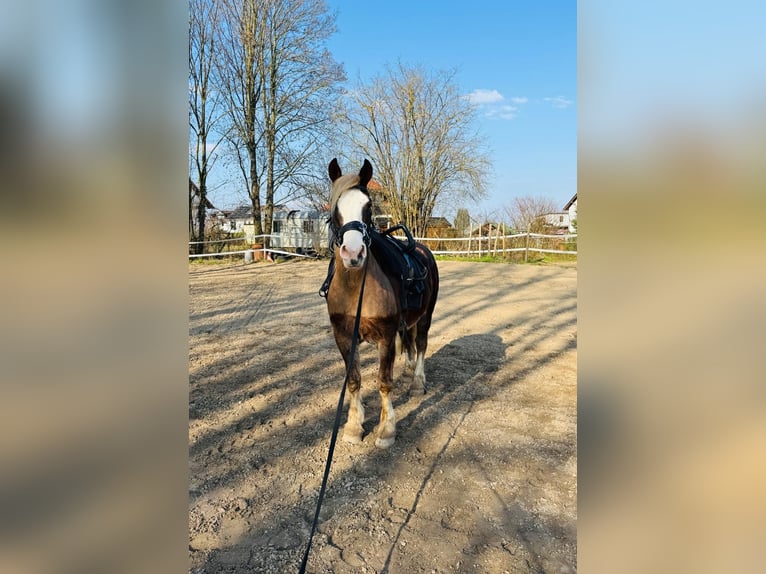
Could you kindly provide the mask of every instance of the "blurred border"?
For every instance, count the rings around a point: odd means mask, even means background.
[[[186,2],[36,1],[16,5],[0,22],[0,233],[3,249],[0,421],[0,572],[101,571],[120,572],[181,571],[187,568],[187,313],[186,217],[187,153]],[[766,7],[752,2],[645,2],[635,5],[589,0],[579,2],[579,302],[579,566],[584,572],[729,571],[757,569],[763,532],[766,428],[764,385],[764,230],[766,175],[766,63],[761,25]]]
[[[64,2],[34,0],[9,7],[0,21],[0,235],[2,250],[0,374],[2,380],[0,462],[0,572],[181,572],[187,570],[188,525],[187,402],[188,384],[186,222],[188,131],[187,102],[187,2],[75,0]]]
[[[757,570],[763,556],[758,534],[764,532],[766,411],[763,363],[766,279],[764,224],[766,213],[766,66],[762,29],[766,8],[753,2],[644,2],[636,4],[584,1],[578,4],[579,94],[578,196],[579,272],[578,297],[578,401],[579,477],[578,566],[585,572],[721,572]]]

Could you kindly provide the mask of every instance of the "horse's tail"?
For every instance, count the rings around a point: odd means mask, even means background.
[[[406,322],[402,320],[398,330],[398,336],[396,340],[397,349],[396,350],[397,354],[406,352],[406,350],[411,348],[414,343],[411,335],[412,331],[407,328]]]

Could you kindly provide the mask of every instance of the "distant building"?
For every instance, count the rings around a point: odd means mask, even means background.
[[[570,224],[569,214],[568,211],[548,213],[542,216],[547,232],[555,234],[565,234],[569,232]]]
[[[544,214],[542,217],[545,225],[550,233],[559,234],[576,233],[576,228],[575,224],[577,217],[577,195],[576,192],[563,208],[563,211]]]
[[[224,227],[227,231],[238,233],[243,231],[247,239],[254,241],[255,233],[253,210],[251,205],[242,205],[229,212],[226,213],[227,224]],[[284,205],[274,205],[273,217],[276,218],[279,213],[288,211]],[[262,206],[261,219],[261,224],[264,225],[263,208]],[[263,233],[269,233],[266,229]]]
[[[326,211],[308,210],[282,210],[274,214],[271,232],[272,236],[271,247],[279,249],[286,249],[293,250],[298,253],[307,253],[311,254],[327,252],[329,245],[329,215]]]
[[[574,195],[564,207],[564,210],[568,212],[569,218],[569,225],[568,229],[569,233],[576,233],[577,209],[577,192]]]
[[[189,220],[189,225],[190,237],[197,237],[198,226],[197,211],[200,204],[200,190],[193,180],[189,177],[189,199],[190,203]],[[210,201],[205,197],[206,220],[205,225],[206,231],[210,226],[210,216],[216,209]]]

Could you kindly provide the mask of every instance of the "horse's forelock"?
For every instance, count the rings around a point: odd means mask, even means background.
[[[334,218],[337,206],[337,202],[343,192],[353,188],[359,184],[360,180],[359,176],[355,174],[350,174],[348,175],[344,175],[336,179],[332,186],[330,201],[330,212]]]

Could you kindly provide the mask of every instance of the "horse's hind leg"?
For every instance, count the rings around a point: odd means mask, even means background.
[[[416,327],[412,327],[402,334],[402,342],[405,352],[405,363],[401,378],[403,382],[411,382],[414,376],[416,361],[415,337],[416,333]]]
[[[428,333],[430,326],[430,317],[424,317],[417,323],[417,333],[415,338],[416,356],[414,370],[413,382],[411,388],[413,393],[424,394],[425,390],[426,381],[424,365],[424,359],[427,348],[428,340]]]
[[[364,408],[361,399],[361,376],[359,366],[358,350],[352,363],[348,381],[349,403],[348,419],[344,427],[344,431],[342,437],[344,441],[357,444],[362,442],[363,428],[363,424],[365,416]],[[343,357],[347,370],[349,365],[350,355],[350,341],[341,341],[336,338],[336,341]]]
[[[391,336],[388,341],[384,340],[378,343],[379,357],[379,368],[378,379],[381,404],[380,422],[376,430],[376,446],[380,448],[387,448],[394,444],[396,432],[396,417],[390,394],[393,389],[393,368],[395,357],[395,336]]]

